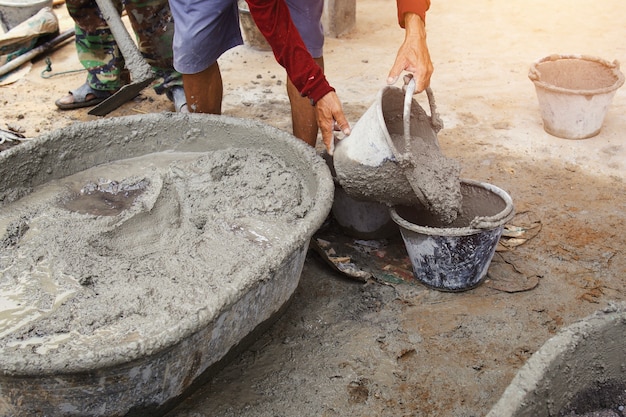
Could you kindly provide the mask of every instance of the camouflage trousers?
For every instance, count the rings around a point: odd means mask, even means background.
[[[114,38],[95,1],[96,0],[66,0],[67,10],[75,22],[75,40],[79,60],[88,72],[87,82],[94,90],[116,90],[122,86],[122,72],[125,66],[124,59]],[[172,46],[174,25],[167,0],[112,0],[119,12],[125,8],[132,27],[138,41],[138,49],[151,67],[156,77],[154,89],[160,95],[167,89],[177,85],[182,87],[182,75],[174,70]]]

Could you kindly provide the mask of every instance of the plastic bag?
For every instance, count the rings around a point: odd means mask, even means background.
[[[0,36],[0,66],[5,64],[18,56],[23,54],[34,48],[42,37],[59,33],[59,26],[58,19],[51,7],[44,7],[35,15]]]

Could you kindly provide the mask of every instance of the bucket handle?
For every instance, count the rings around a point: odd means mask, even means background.
[[[403,124],[405,141],[409,141],[411,137],[410,134],[410,117],[412,101],[416,87],[416,83],[414,78],[410,75],[410,81],[406,84],[404,101]],[[425,91],[427,95],[430,109],[430,117],[431,125],[437,134],[443,127],[443,123],[437,112],[435,100],[433,92],[431,88],[427,87]]]
[[[508,194],[504,193],[497,193],[505,201],[505,209],[493,216],[476,216],[470,223],[470,228],[479,229],[492,229],[503,225],[512,219],[515,215],[515,211],[512,199]],[[484,186],[494,192],[496,191],[494,186],[482,183]]]

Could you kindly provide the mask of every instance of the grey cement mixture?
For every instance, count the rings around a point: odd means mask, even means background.
[[[438,147],[430,145],[420,137],[411,137],[407,145],[408,152],[404,154],[400,164],[413,191],[421,197],[420,201],[425,208],[444,225],[448,225],[454,222],[461,210],[462,200],[460,177],[461,167],[458,161],[445,156]]]
[[[394,113],[394,107],[391,102],[386,106],[389,110],[383,114],[396,150],[396,158],[411,188],[415,193],[420,203],[444,225],[454,222],[461,208],[462,203],[461,184],[460,178],[461,166],[457,160],[445,156],[440,148],[437,133],[443,126],[436,112],[436,104],[432,91],[428,90],[429,105],[431,110],[431,116],[427,115],[425,111],[413,98],[405,97],[404,106],[411,106],[404,109],[401,116]],[[402,120],[402,136],[396,133]],[[411,120],[403,120],[410,115]]]
[[[571,402],[558,413],[559,417],[624,417],[626,414],[626,381],[610,380],[593,383],[590,387],[578,393]]]
[[[6,207],[0,213],[0,354],[3,358],[3,371],[9,372],[34,366],[90,368],[89,362],[125,354],[146,354],[182,337],[181,333],[239,295],[237,277],[255,275],[239,273],[248,268],[258,268],[258,260],[282,249],[292,223],[306,214],[312,203],[303,191],[302,177],[270,153],[238,149],[201,153],[158,153],[96,167],[50,183]],[[71,364],[56,363],[55,357],[67,358],[69,353],[76,360]]]

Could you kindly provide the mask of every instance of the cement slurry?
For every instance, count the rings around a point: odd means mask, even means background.
[[[276,139],[276,149],[254,149],[267,128],[243,122],[222,126],[218,117],[218,130],[236,146],[247,143],[240,133],[250,131],[250,149],[230,149],[225,141],[211,146],[202,143],[212,121],[180,117],[170,123],[167,116],[155,115],[141,118],[125,118],[117,127],[114,121],[76,126],[62,132],[75,141],[83,128],[85,144],[68,142],[54,150],[64,139],[62,134],[22,155],[33,160],[32,169],[61,177],[29,191],[6,188],[2,193],[3,208],[0,215],[2,274],[0,284],[0,301],[3,311],[0,321],[0,357],[3,371],[8,374],[84,370],[115,364],[152,353],[180,340],[215,316],[223,308],[234,303],[260,271],[304,242],[303,233],[313,233],[329,211],[331,200],[318,205],[313,196],[332,197],[332,181],[328,172],[309,173],[273,154],[295,157],[300,152]],[[115,216],[88,214],[94,207],[87,204],[83,213],[66,209],[68,203],[87,189],[94,190],[94,183],[109,186],[114,180],[120,189],[138,187],[132,206]],[[71,159],[77,145],[86,160],[79,163],[86,166],[102,157],[113,161],[66,177],[54,171]],[[12,176],[5,172],[8,183],[28,167],[27,161],[15,159],[9,153],[2,163],[14,162]],[[154,138],[155,122],[168,126],[164,135],[179,131],[180,137]],[[116,139],[105,145],[96,143],[99,130]],[[302,219],[312,215],[316,219],[307,232],[302,232]],[[311,178],[320,176],[326,179],[317,190],[311,188]],[[139,154],[142,147],[144,155],[115,162],[120,154]],[[155,148],[168,149],[168,144],[183,151],[149,152]],[[321,159],[308,166],[327,169]],[[195,151],[203,147],[226,147],[205,152]],[[49,159],[52,165],[41,167],[40,159]],[[16,193],[26,195],[16,200]],[[209,125],[206,131],[198,125]]]
[[[3,266],[2,287],[3,312],[0,345],[1,356],[20,356],[21,361],[38,361],[51,351],[55,356],[72,353],[78,361],[97,352],[105,356],[115,352],[105,352],[112,336],[124,346],[146,339],[160,340],[146,349],[158,349],[160,344],[181,334],[157,337],[179,322],[195,316],[204,308],[211,309],[231,303],[237,292],[233,281],[240,271],[281,246],[292,222],[305,215],[312,202],[302,192],[299,176],[270,154],[230,150],[197,155],[171,153],[155,154],[98,167],[50,184],[3,210],[0,222],[5,230],[20,231],[4,237],[0,262]],[[132,183],[143,181],[149,185],[129,209],[118,216],[98,216],[67,211],[62,205],[90,181],[99,178],[109,178]]]

